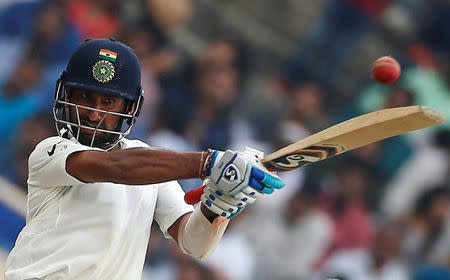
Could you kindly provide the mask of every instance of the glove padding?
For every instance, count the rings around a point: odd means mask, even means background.
[[[247,198],[247,202],[245,202],[240,199],[231,196],[218,189],[216,185],[209,180],[205,180],[206,187],[204,188],[203,193],[201,197],[201,201],[208,209],[217,214],[224,217],[231,218],[238,214],[248,203],[253,203],[256,199],[249,197]]]
[[[244,153],[238,153],[228,150],[225,152],[217,152],[213,161],[209,179],[205,180],[205,185],[204,192],[201,198],[202,203],[209,209],[220,216],[231,218],[237,215],[246,205],[254,202],[256,198],[272,193],[277,189],[284,187],[284,182],[279,178],[277,174],[269,171],[261,164],[259,158],[262,157],[262,153],[247,147]]]

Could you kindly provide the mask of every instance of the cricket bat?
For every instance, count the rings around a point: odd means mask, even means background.
[[[278,171],[289,171],[307,165],[307,164],[317,162],[331,157],[384,139],[420,129],[440,124],[445,122],[445,116],[439,111],[423,106],[407,106],[376,111],[359,116],[337,124],[285,147],[263,158],[261,162],[267,169]],[[194,204],[198,203],[203,192],[204,186],[190,191],[185,194],[185,201],[190,204]]]

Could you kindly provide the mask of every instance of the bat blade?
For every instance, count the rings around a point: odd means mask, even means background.
[[[425,106],[407,106],[376,111],[356,117],[335,125],[283,148],[263,158],[261,161],[267,168],[278,171],[289,171],[306,165],[310,163],[317,162],[359,147],[416,130],[440,124],[445,122],[445,116],[440,112]],[[184,199],[190,204],[198,203],[203,192],[203,187],[187,192]]]
[[[443,123],[445,119],[444,115],[438,111],[424,106],[409,106],[380,110],[359,116],[335,125],[281,149],[265,157],[262,162],[265,166],[278,171],[285,171],[292,170],[310,163],[319,161],[384,139],[420,129]]]

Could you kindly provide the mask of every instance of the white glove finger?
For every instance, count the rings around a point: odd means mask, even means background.
[[[248,196],[255,198],[259,198],[264,196],[264,194],[260,192],[249,186],[247,187],[241,191]]]
[[[201,202],[210,210],[220,216],[222,216],[228,218],[231,214],[232,213],[228,212],[214,204],[203,194],[201,197]]]
[[[227,212],[232,213],[236,213],[238,209],[238,207],[228,203],[221,199],[221,197],[216,195],[212,193],[210,189],[206,188],[204,190],[204,194],[211,202],[213,204],[217,206],[222,209],[227,210]]]
[[[246,204],[251,204],[255,202],[256,200],[256,198],[254,198],[242,192],[240,192],[236,194],[235,193],[234,197],[237,198],[242,201],[248,203]]]
[[[213,184],[209,183],[206,189],[204,190],[209,189],[212,193],[216,195],[216,197],[220,197],[224,202],[232,205],[238,207],[245,207],[247,203],[239,199],[223,193],[215,184]]]

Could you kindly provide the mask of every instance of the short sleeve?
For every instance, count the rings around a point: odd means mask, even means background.
[[[69,186],[82,184],[84,183],[67,173],[66,168],[66,160],[69,155],[75,152],[87,150],[94,150],[103,151],[103,150],[96,148],[85,146],[57,136],[45,139],[38,144],[30,155],[28,163],[29,168],[28,185],[35,187],[48,187]]]
[[[158,190],[158,194],[155,212],[154,217],[156,221],[159,225],[161,230],[166,238],[172,237],[168,234],[168,228],[180,217],[186,213],[194,211],[194,206],[187,204],[184,200],[184,192],[178,182],[174,181],[169,182],[160,184]]]

